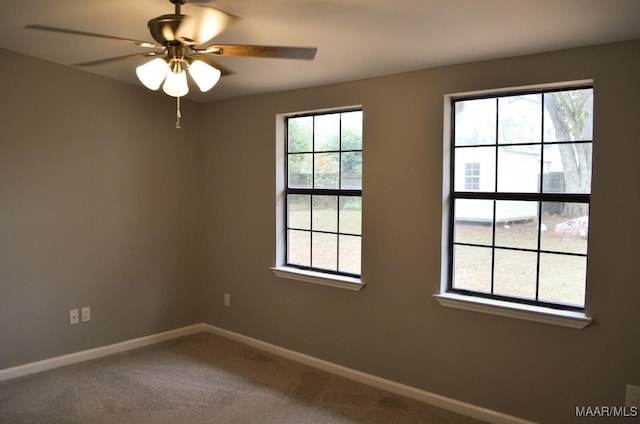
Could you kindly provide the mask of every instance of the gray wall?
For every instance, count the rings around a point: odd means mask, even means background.
[[[346,366],[477,405],[542,422],[567,422],[574,417],[576,406],[624,405],[625,383],[640,384],[640,315],[639,311],[640,289],[638,168],[640,121],[637,116],[640,94],[640,41],[447,67],[344,84],[219,101],[205,105],[204,120],[217,131],[205,140],[205,252],[206,256],[204,320],[208,323]],[[594,78],[595,93],[594,150],[587,308],[596,321],[585,331],[443,308],[432,297],[440,285],[443,152],[443,102],[446,93],[586,79]],[[364,209],[363,274],[368,286],[357,293],[276,278],[268,269],[275,264],[276,223],[276,114],[358,104],[364,106]],[[231,293],[232,307],[223,307],[223,293]]]
[[[200,283],[202,171],[200,133],[201,105],[185,103],[183,129],[175,131],[175,104],[164,95],[152,95],[146,89],[105,79],[88,73],[0,50],[2,67],[0,121],[0,369],[201,322]],[[68,309],[91,306],[93,319],[87,323],[69,326]]]

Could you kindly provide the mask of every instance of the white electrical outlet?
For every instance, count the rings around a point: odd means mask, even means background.
[[[640,408],[640,386],[626,385],[626,395],[625,406],[630,407],[635,407]]]
[[[69,320],[71,325],[78,324],[79,322],[79,313],[78,309],[74,309],[69,311]]]
[[[81,321],[84,322],[90,321],[91,317],[91,312],[90,307],[83,307],[81,310]]]
[[[230,307],[230,294],[226,294],[225,292],[224,297],[224,306]]]

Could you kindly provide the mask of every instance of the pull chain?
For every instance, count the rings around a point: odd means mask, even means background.
[[[180,97],[176,97],[176,114],[177,120],[175,126],[176,129],[180,129],[181,128],[180,125],[181,114],[180,107]]]

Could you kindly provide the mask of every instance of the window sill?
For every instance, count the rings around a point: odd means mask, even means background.
[[[355,291],[359,291],[366,285],[360,279],[356,278],[329,274],[314,271],[310,271],[287,267],[272,267],[271,269],[274,274],[279,277],[301,281],[309,283],[332,287]]]
[[[474,297],[448,293],[433,295],[442,306],[447,307],[514,318],[579,329],[583,329],[592,322],[592,318],[580,312],[565,311],[542,307]]]

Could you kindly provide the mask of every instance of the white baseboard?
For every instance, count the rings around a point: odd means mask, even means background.
[[[201,323],[169,331],[130,340],[102,347],[87,350],[5,369],[0,370],[0,381],[18,377],[102,357],[113,354],[204,331],[230,339],[318,369],[338,375],[358,382],[416,400],[463,415],[491,423],[498,424],[534,424],[533,422],[429,392],[349,368],[272,344],[247,336],[204,323]]]
[[[203,331],[203,324],[196,324],[190,326],[164,332],[105,346],[73,353],[48,359],[13,367],[0,370],[0,381],[18,377],[81,362],[106,356],[157,343],[163,341]]]
[[[320,359],[294,351],[234,332],[206,324],[202,324],[202,330],[237,341],[297,362],[371,386],[413,399],[469,417],[495,424],[534,424],[533,422],[506,414],[453,399],[362,372]]]

